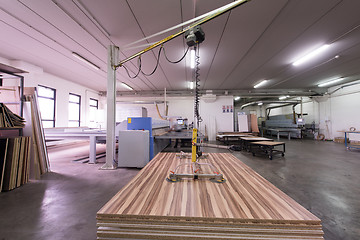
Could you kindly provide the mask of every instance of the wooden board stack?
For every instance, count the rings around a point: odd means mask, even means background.
[[[33,160],[33,167],[32,171],[35,179],[39,179],[41,175],[45,173],[50,171],[50,165],[47,150],[45,143],[45,138],[44,131],[42,125],[39,107],[38,104],[37,96],[35,88],[25,88],[25,100],[31,103],[31,118],[32,128]]]
[[[11,111],[5,104],[1,103],[0,104],[0,128],[23,128],[25,125],[24,121],[25,122],[24,118],[23,118],[16,114]]]
[[[11,138],[1,138],[0,141],[0,191],[6,191],[11,190],[24,184],[29,181],[29,170],[30,148],[30,137],[13,137]]]
[[[211,163],[223,173],[226,180],[224,183],[214,183],[207,180],[184,180],[174,183],[168,182],[164,179],[168,176],[170,170],[174,170],[178,164],[189,162],[191,160],[177,158],[175,153],[160,153],[143,169],[97,213],[97,239],[114,239],[127,238],[150,239],[285,239],[323,239],[323,233],[320,219],[319,219],[277,188],[232,155],[227,153],[219,153],[209,154],[208,158],[201,161]],[[190,169],[183,167],[180,172],[184,173]]]

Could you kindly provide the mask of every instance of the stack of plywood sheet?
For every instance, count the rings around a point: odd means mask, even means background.
[[[28,181],[29,177],[29,164],[30,142],[30,137],[13,137],[9,138],[0,138],[0,192],[4,190],[4,191],[11,190],[24,184]]]
[[[16,114],[11,111],[5,104],[1,103],[0,104],[0,128],[23,128],[25,125],[24,121],[25,122],[24,118],[23,118]]]
[[[225,183],[214,183],[204,179],[195,181],[188,179],[173,183],[165,180],[171,170],[181,163],[190,162],[190,160],[177,158],[175,153],[160,153],[132,180],[105,205],[97,214],[97,239],[115,239],[126,238],[149,239],[285,239],[323,239],[323,233],[321,223],[319,219],[277,188],[232,155],[227,153],[215,153],[200,161],[210,163],[220,170],[226,179]],[[191,170],[185,165],[178,170],[185,173]],[[204,174],[211,169],[203,168]]]
[[[31,123],[32,131],[32,143],[33,147],[32,152],[32,165],[31,174],[35,179],[39,179],[41,175],[45,173],[50,171],[50,165],[47,150],[45,143],[45,139],[43,127],[42,125],[40,112],[38,103],[36,89],[34,88],[25,88],[24,92],[26,101],[30,103],[30,110],[26,108],[29,106],[25,102],[25,112],[29,112],[28,117]]]

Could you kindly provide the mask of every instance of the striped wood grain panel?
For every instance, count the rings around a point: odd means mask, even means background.
[[[97,214],[98,221],[104,221],[108,219],[138,220],[142,219],[163,220],[175,220],[186,219],[199,222],[211,220],[222,221],[227,224],[231,222],[254,223],[305,224],[321,225],[319,219],[239,160],[229,153],[223,153],[209,154],[208,159],[201,161],[211,163],[219,169],[227,181],[223,183],[213,183],[207,180],[185,180],[175,183],[164,181],[170,170],[174,170],[177,165],[181,163],[190,162],[190,159],[178,159],[174,153],[160,153],[145,167],[140,171],[138,175],[110,200]],[[191,170],[185,166],[180,172],[185,172]]]

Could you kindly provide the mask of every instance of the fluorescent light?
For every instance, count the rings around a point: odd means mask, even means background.
[[[264,104],[261,102],[257,104],[260,106]]]
[[[283,96],[279,97],[279,100],[283,100],[290,97],[288,94],[287,96]]]
[[[334,84],[335,83],[339,82],[344,80],[344,78],[337,78],[339,79],[335,79],[324,83],[318,85],[318,87],[322,87]]]
[[[257,88],[263,85],[267,82],[268,82],[268,80],[264,80],[254,86],[254,88]]]
[[[79,60],[87,64],[93,68],[97,70],[100,70],[100,67],[96,65],[90,61],[83,57],[77,53],[76,52],[72,52],[72,55]]]
[[[240,100],[240,98],[242,97],[238,96],[233,99],[236,101]]]
[[[122,86],[124,86],[126,88],[130,90],[134,90],[132,87],[127,84],[123,82],[121,82]]]
[[[292,65],[294,66],[298,66],[311,59],[323,52],[331,45],[328,44],[326,44],[322,46],[311,52],[294,62],[293,63]]]
[[[190,52],[190,65],[191,69],[195,68],[195,51],[193,48]]]
[[[194,84],[195,86],[194,82],[188,82],[189,87],[190,89],[194,89]]]

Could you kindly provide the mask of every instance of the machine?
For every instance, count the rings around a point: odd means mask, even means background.
[[[185,34],[185,38],[187,42],[188,46],[193,46],[195,51],[195,56],[196,62],[194,72],[195,91],[194,102],[194,126],[192,134],[192,150],[191,154],[180,153],[177,157],[184,158],[191,158],[191,162],[181,164],[176,167],[174,171],[170,171],[169,177],[165,179],[170,182],[177,182],[182,179],[186,179],[190,178],[195,180],[203,178],[208,179],[213,182],[220,183],[226,182],[223,176],[212,164],[206,163],[201,163],[200,160],[206,158],[206,155],[203,155],[199,147],[219,147],[229,149],[229,146],[223,146],[201,143],[198,139],[198,130],[200,123],[202,120],[199,113],[199,58],[198,45],[204,41],[205,37],[204,33],[199,26],[191,29]],[[179,171],[180,167],[187,165],[190,166],[192,173],[180,173]],[[212,173],[204,173],[202,168],[206,166],[210,168]]]

